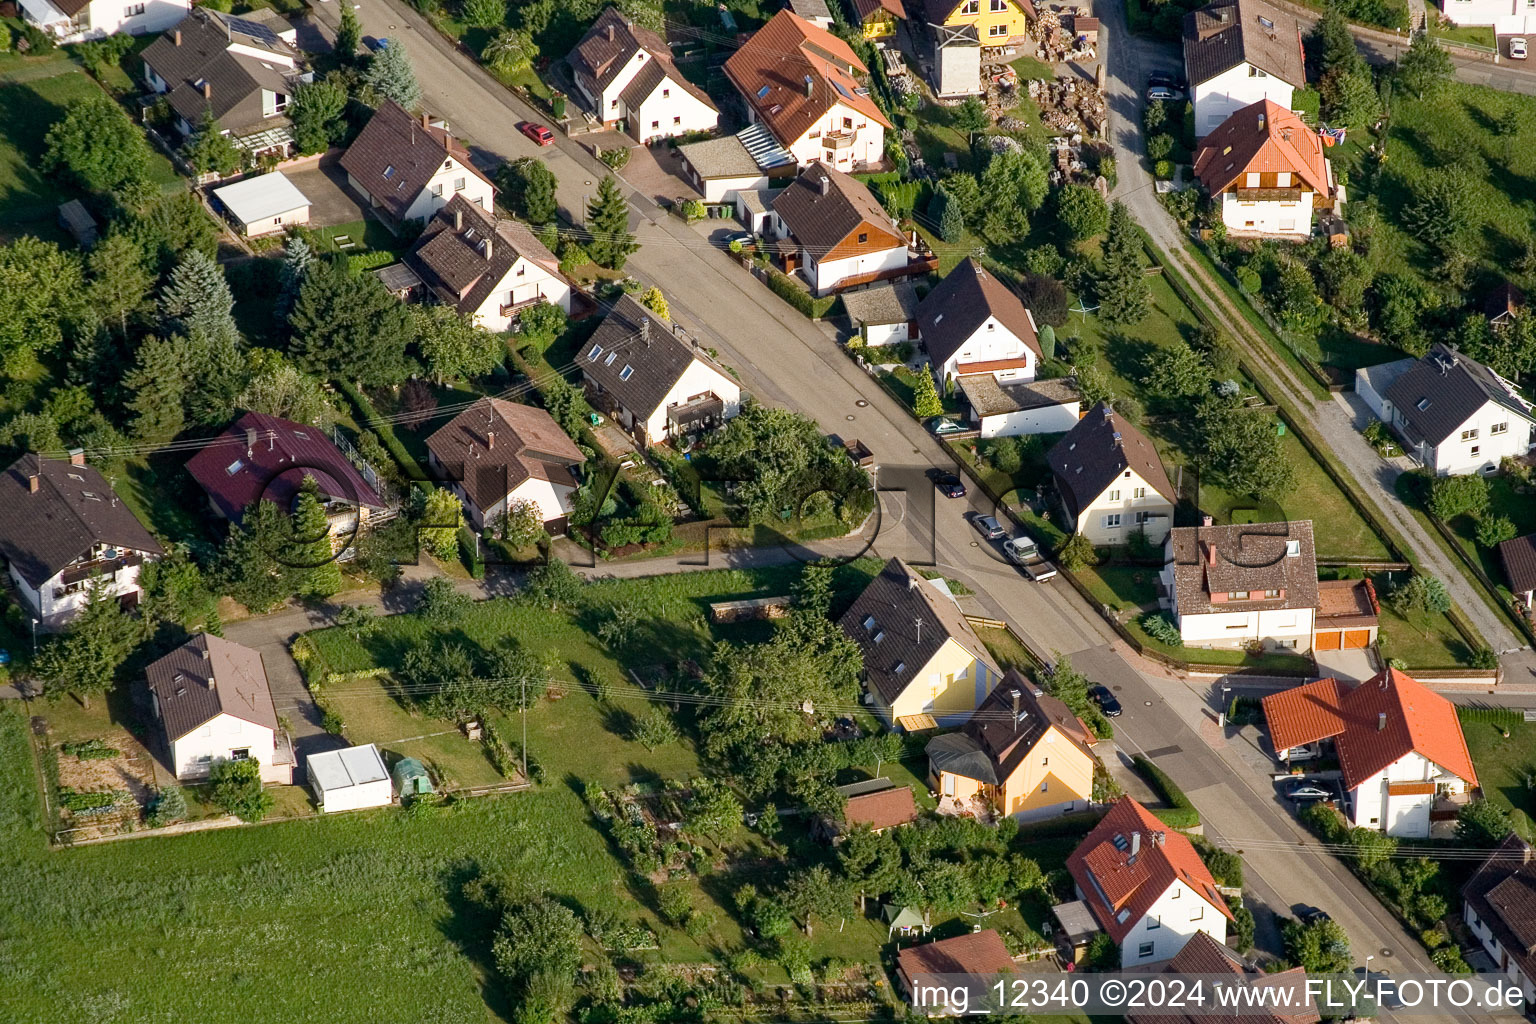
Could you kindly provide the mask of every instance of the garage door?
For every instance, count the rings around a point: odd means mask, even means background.
[[[1322,651],[1340,650],[1341,634],[1337,629],[1332,631],[1320,631],[1315,635],[1314,649]]]
[[[1344,631],[1343,638],[1343,649],[1362,649],[1368,647],[1370,642],[1370,632],[1367,628],[1363,630],[1352,630]]]

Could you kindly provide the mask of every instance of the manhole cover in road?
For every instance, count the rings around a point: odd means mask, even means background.
[[[1149,700],[1145,701],[1144,700],[1144,705],[1147,706],[1152,706],[1153,702]]]
[[[862,408],[867,407],[869,403],[867,400],[860,399],[855,402],[856,406]]]
[[[854,421],[856,417],[852,414],[850,414],[845,417],[847,421]]]
[[[1123,686],[1117,685],[1110,688],[1115,692],[1119,692],[1123,691]]]
[[[1390,948],[1382,948],[1379,953],[1379,956],[1386,958],[1391,958],[1394,954]]]

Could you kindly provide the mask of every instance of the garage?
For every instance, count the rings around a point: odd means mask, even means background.
[[[309,779],[320,810],[324,813],[390,805],[393,798],[393,785],[380,753],[372,743],[360,746],[314,754],[307,758]]]
[[[1372,640],[1372,634],[1370,629],[1359,629],[1357,630],[1347,630],[1343,632],[1343,649],[1362,649],[1368,647]]]
[[[1342,640],[1341,631],[1337,630],[1317,631],[1314,642],[1314,649],[1318,651],[1331,651],[1340,649]]]

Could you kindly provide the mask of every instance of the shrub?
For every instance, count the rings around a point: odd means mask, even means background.
[[[1175,165],[1173,161],[1166,159],[1156,161],[1153,165],[1153,171],[1154,177],[1160,180],[1171,180],[1175,174]]]
[[[1098,563],[1098,556],[1091,543],[1084,535],[1079,533],[1072,536],[1058,553],[1058,561],[1063,568],[1073,573]]]
[[[1436,478],[1431,487],[1428,509],[1437,518],[1447,522],[1462,514],[1479,517],[1487,510],[1489,497],[1487,480],[1477,475],[1459,475]]]
[[[1232,911],[1234,920],[1232,941],[1237,953],[1245,954],[1253,947],[1256,927],[1254,914],[1244,906],[1239,897],[1227,897],[1228,908]]]
[[[1148,158],[1155,164],[1168,158],[1172,152],[1174,141],[1171,135],[1160,133],[1148,137],[1146,141],[1146,149]]]
[[[159,791],[150,806],[147,821],[151,828],[164,826],[184,819],[188,813],[184,794],[180,787],[172,785]]]
[[[1302,810],[1299,815],[1300,820],[1326,842],[1335,843],[1344,841],[1348,835],[1348,828],[1336,810],[1321,803],[1314,803]]]
[[[1193,816],[1195,825],[1199,821],[1197,811],[1179,786],[1149,759],[1142,755],[1135,755],[1132,760],[1133,766],[1169,806],[1172,810],[1188,812],[1188,816]],[[1159,814],[1166,823],[1168,819]]]
[[[1161,643],[1171,647],[1178,648],[1183,646],[1183,641],[1179,630],[1163,613],[1149,613],[1140,618],[1140,625],[1147,635]]]
[[[260,776],[260,764],[255,758],[237,760],[221,760],[213,763],[209,777],[214,803],[247,822],[260,822],[271,808],[274,796],[264,790]]]
[[[662,886],[658,894],[658,907],[662,915],[668,922],[678,926],[684,925],[694,915],[695,909],[691,891],[682,883],[674,883]]]
[[[1484,515],[1478,521],[1476,536],[1478,543],[1490,549],[1507,540],[1513,539],[1518,532],[1514,524],[1509,518],[1499,515]]]
[[[1453,946],[1447,946],[1433,951],[1431,955],[1432,960],[1438,969],[1447,974],[1472,974],[1472,970],[1463,957],[1459,949]]]

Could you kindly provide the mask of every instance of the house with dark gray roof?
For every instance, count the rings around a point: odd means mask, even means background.
[[[1536,410],[1513,383],[1486,366],[1447,346],[1437,344],[1423,358],[1402,360],[1356,370],[1356,391],[1374,413],[1402,439],[1405,452],[1438,476],[1496,472],[1503,459],[1525,456],[1536,444]]]
[[[1003,675],[963,614],[943,577],[928,581],[898,558],[891,558],[840,619],[841,629],[861,650],[868,699],[887,724],[911,731],[931,728],[933,724],[962,725],[991,692]]]
[[[1528,534],[1499,543],[1498,547],[1500,558],[1505,570],[1507,583],[1521,605],[1529,612],[1536,610],[1533,599],[1536,595],[1536,534]]]
[[[1218,0],[1186,15],[1183,24],[1183,53],[1194,108],[1196,137],[1204,137],[1240,109],[1266,99],[1290,110],[1295,90],[1306,86],[1300,23],[1294,14],[1260,0]]]
[[[714,129],[718,126],[719,110],[705,91],[687,79],[675,64],[669,46],[659,34],[632,21],[616,7],[606,7],[568,57],[579,94],[608,128],[620,127],[640,142]]]
[[[643,446],[715,428],[741,411],[741,389],[729,372],[690,340],[685,340],[676,326],[627,294],[622,295],[575,359],[582,372],[587,397],[593,407],[616,421]]]
[[[909,245],[894,221],[864,183],[819,161],[808,167],[773,200],[772,235],[794,241],[797,259],[814,295],[820,295],[905,274],[909,263]]]
[[[1312,521],[1296,521],[1174,528],[1169,532],[1160,582],[1161,601],[1170,611],[1186,647],[1239,648],[1257,642],[1267,649],[1310,650],[1320,598]]]
[[[384,101],[339,161],[351,188],[367,200],[382,221],[394,231],[410,220],[425,222],[457,196],[486,211],[493,210],[495,186],[471,161],[468,151],[454,138],[445,122],[433,120],[426,112],[416,118],[393,101]]]
[[[1536,858],[1531,845],[1512,831],[1488,856],[1462,890],[1463,918],[1494,964],[1497,973],[1519,987],[1528,1005],[1536,1001]]]
[[[96,469],[86,465],[83,454],[75,451],[67,461],[25,454],[0,473],[0,553],[27,613],[46,627],[62,626],[77,614],[87,602],[93,583],[127,607],[135,606],[143,595],[138,576],[143,560],[159,557],[164,551]]]
[[[203,632],[146,668],[146,683],[150,708],[162,731],[171,768],[177,779],[195,780],[207,777],[214,761],[255,759],[260,764],[263,783],[291,785],[294,760],[290,741],[281,729],[260,652]]]
[[[304,71],[302,56],[294,44],[294,30],[278,18],[224,14],[207,7],[198,7],[143,50],[144,79],[153,92],[163,95],[174,113],[177,130],[186,138],[198,130],[206,116],[213,116],[222,132],[231,137],[238,147],[254,155],[266,153],[290,154],[293,134],[285,111]]]
[[[1018,294],[988,271],[975,257],[968,257],[924,297],[917,310],[918,327],[936,381],[942,390],[951,379],[958,383],[970,375],[988,375],[1001,382],[1034,380],[1041,353],[1034,318]]]
[[[1096,545],[1125,545],[1132,531],[1143,530],[1149,543],[1162,543],[1170,530],[1177,496],[1151,440],[1106,403],[1100,401],[1046,455],[1068,527]]]
[[[497,216],[494,207],[484,208],[458,194],[434,214],[403,262],[443,302],[486,329],[497,332],[508,330],[526,309],[545,301],[572,313],[573,285],[559,270],[559,261],[522,222]]]

